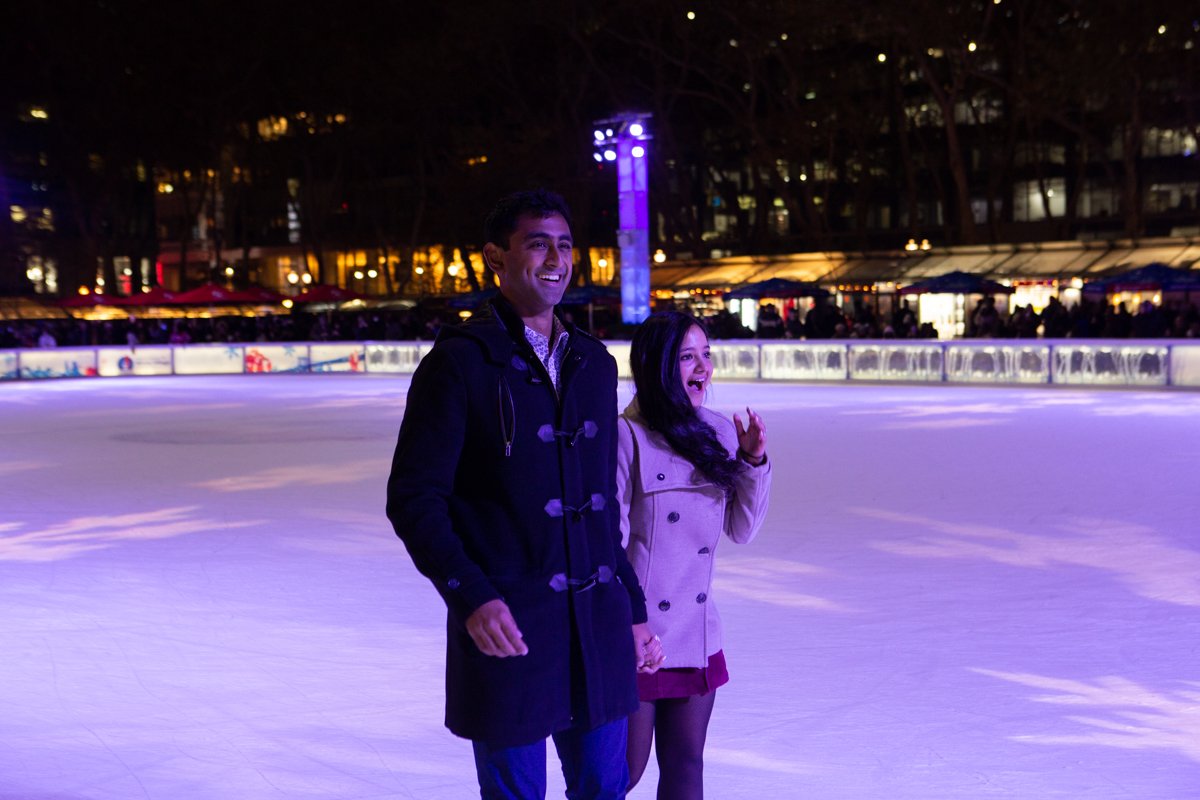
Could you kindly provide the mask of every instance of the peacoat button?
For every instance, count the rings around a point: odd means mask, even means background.
[[[710,553],[710,549],[706,546],[707,547],[702,547],[698,552],[698,554],[703,555],[709,554]]]
[[[659,481],[665,480],[665,474],[663,473],[658,473],[656,477]]]
[[[662,611],[668,611],[671,606],[670,601],[664,600],[658,604],[658,608]]]
[[[696,603],[704,603],[707,598],[706,593],[701,592],[696,597]]]
[[[452,578],[448,580],[447,585],[451,590],[457,589],[460,585],[460,581],[456,578]]]
[[[681,518],[678,512],[673,511],[668,514],[667,518],[668,522],[675,523]]]

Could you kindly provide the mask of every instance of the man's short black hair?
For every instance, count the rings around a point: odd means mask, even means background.
[[[569,208],[560,194],[544,189],[514,192],[500,200],[485,221],[485,241],[496,245],[504,249],[508,248],[510,237],[517,228],[518,219],[522,216],[528,215],[543,219],[555,214],[561,215],[571,229],[571,217]]]

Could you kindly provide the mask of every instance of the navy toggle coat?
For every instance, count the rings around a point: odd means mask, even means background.
[[[388,485],[387,514],[420,572],[431,580],[447,605],[446,726],[455,734],[496,748],[530,744],[569,727],[589,729],[626,717],[637,705],[632,623],[646,621],[645,601],[621,544],[615,481],[617,440],[616,363],[601,342],[567,324],[568,346],[561,367],[561,397],[525,338],[524,324],[501,296],[484,312],[460,326],[444,328],[413,376]],[[477,607],[499,597],[510,607],[530,652],[524,656],[500,658],[481,654],[465,629],[465,620]]]

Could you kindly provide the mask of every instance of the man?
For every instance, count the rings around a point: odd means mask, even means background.
[[[553,737],[572,797],[623,798],[628,779],[625,761],[627,715],[636,707],[635,668],[654,670],[662,655],[646,625],[645,600],[620,544],[619,515],[615,501],[616,365],[601,343],[562,321],[554,311],[571,279],[573,250],[569,211],[559,195],[537,190],[503,198],[487,220],[484,259],[497,276],[500,293],[488,310],[458,327],[445,328],[414,374],[388,485],[388,515],[421,573],[431,579],[447,605],[447,728],[472,741],[483,798],[544,798],[546,777],[545,738]]]

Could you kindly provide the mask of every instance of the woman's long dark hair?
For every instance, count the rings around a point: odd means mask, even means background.
[[[639,412],[650,429],[663,435],[670,447],[709,479],[727,492],[732,491],[735,477],[741,469],[740,463],[722,445],[712,427],[701,419],[686,393],[680,377],[679,362],[682,340],[692,326],[703,327],[693,316],[676,311],[665,311],[653,314],[640,325],[633,338],[631,349],[631,369],[634,379]]]

